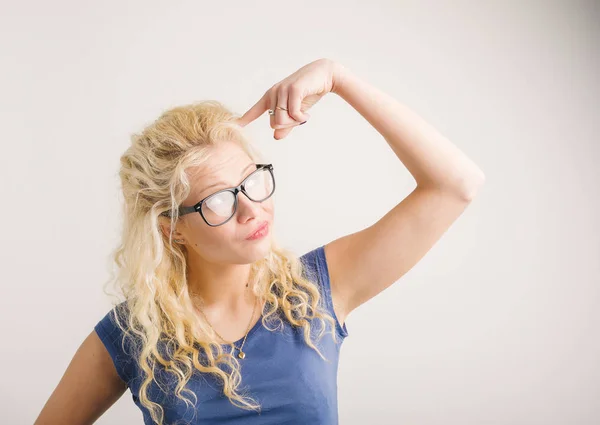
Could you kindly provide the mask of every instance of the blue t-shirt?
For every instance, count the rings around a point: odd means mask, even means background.
[[[326,309],[334,317],[338,343],[334,343],[331,334],[327,333],[318,341],[313,336],[313,342],[330,362],[326,362],[310,347],[305,344],[302,328],[293,328],[282,314],[283,329],[272,331],[262,326],[262,318],[251,328],[247,335],[243,350],[247,356],[240,360],[242,380],[237,392],[248,395],[261,405],[260,412],[238,408],[223,393],[218,379],[211,374],[196,372],[185,386],[196,394],[197,401],[194,409],[173,394],[166,394],[153,382],[150,387],[149,398],[164,408],[164,424],[225,424],[266,425],[301,424],[338,425],[337,390],[337,376],[339,353],[343,341],[348,334],[346,325],[341,326],[335,314],[332,302],[328,269],[323,245],[299,257],[306,266],[307,276],[317,283]],[[150,414],[138,399],[140,387],[143,381],[141,373],[125,342],[125,351],[121,345],[123,333],[113,320],[114,310],[111,309],[95,326],[95,330],[106,347],[120,376],[127,384],[135,404],[141,409],[145,425],[153,424]],[[162,388],[166,377],[157,370]],[[314,334],[320,329],[320,322],[314,321]],[[230,345],[223,344],[224,349],[230,352]],[[241,345],[241,339],[235,343],[236,348]],[[185,397],[193,401],[189,394],[183,393]],[[271,329],[278,326],[269,324]],[[328,331],[330,325],[325,322]]]

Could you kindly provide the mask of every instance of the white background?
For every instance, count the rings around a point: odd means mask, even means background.
[[[109,254],[117,243],[121,221],[117,159],[129,144],[129,136],[175,105],[207,99],[220,100],[237,113],[244,113],[272,85],[315,58],[330,57],[416,111],[452,141],[481,167],[488,179],[476,199],[420,263],[395,284],[350,314],[339,366],[339,412],[341,424],[596,424],[600,422],[600,309],[600,275],[599,58],[600,22],[597,4],[573,1],[318,1],[287,2],[40,1],[2,3],[0,15],[2,148],[0,156],[2,241],[1,354],[0,410],[3,424],[31,424],[57,384],[79,344],[111,306],[101,287],[108,278]],[[282,141],[274,141],[266,114],[248,128],[259,149],[275,167],[278,184],[275,233],[282,245],[301,253],[375,222],[413,189],[415,182],[376,130],[339,97],[328,95],[310,111],[313,118]],[[102,424],[142,424],[142,418],[128,391],[97,423]]]

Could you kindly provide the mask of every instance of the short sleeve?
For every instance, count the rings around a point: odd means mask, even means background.
[[[306,253],[299,258],[305,266],[305,270],[310,278],[315,279],[320,286],[321,294],[323,297],[329,313],[335,320],[337,332],[343,338],[349,336],[345,322],[342,327],[334,311],[331,290],[329,272],[323,245]]]
[[[117,311],[124,311],[124,302],[111,309],[95,326],[94,329],[108,352],[112,360],[118,374],[124,382],[128,384],[134,375],[134,367],[135,363],[131,348],[131,344],[128,344],[129,338],[124,338],[124,333],[115,321],[115,315]],[[119,315],[119,321],[124,325],[124,317],[121,312]]]

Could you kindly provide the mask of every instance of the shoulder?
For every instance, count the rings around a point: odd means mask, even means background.
[[[324,251],[324,246],[319,246],[301,255],[299,258],[302,264],[302,272],[305,277],[317,284],[325,290],[329,292],[329,277],[326,259]]]
[[[310,250],[311,251],[306,252],[299,257],[300,261],[304,264],[305,268],[310,270],[315,271],[320,257],[323,251],[323,245],[318,247]]]
[[[123,328],[127,329],[128,323],[127,319],[128,315],[128,309],[125,301],[112,307],[95,325],[94,329],[112,359],[118,373],[123,381],[127,382],[133,377],[134,371],[133,367],[134,363],[134,344],[132,344],[131,335],[127,338]]]
[[[342,312],[340,311],[338,298],[332,289],[328,265],[325,250],[325,245],[321,245],[303,254],[299,257],[304,266],[304,274],[318,285],[326,307],[336,322],[336,328],[340,336],[345,338],[348,334],[348,332]]]
[[[112,307],[105,314],[97,323],[95,327],[96,331],[113,336],[123,331],[119,325],[126,326],[129,312],[126,302],[122,302]]]

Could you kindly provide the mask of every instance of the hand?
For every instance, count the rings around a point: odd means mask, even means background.
[[[274,110],[275,114],[270,116],[270,127],[275,129],[274,138],[278,140],[287,136],[294,127],[305,123],[311,117],[306,112],[326,94],[335,90],[340,65],[331,60],[324,58],[312,62],[304,66],[269,89],[256,104],[249,109],[243,116],[236,120],[239,125],[243,127],[256,119],[269,109]],[[275,107],[286,107],[287,111]]]

